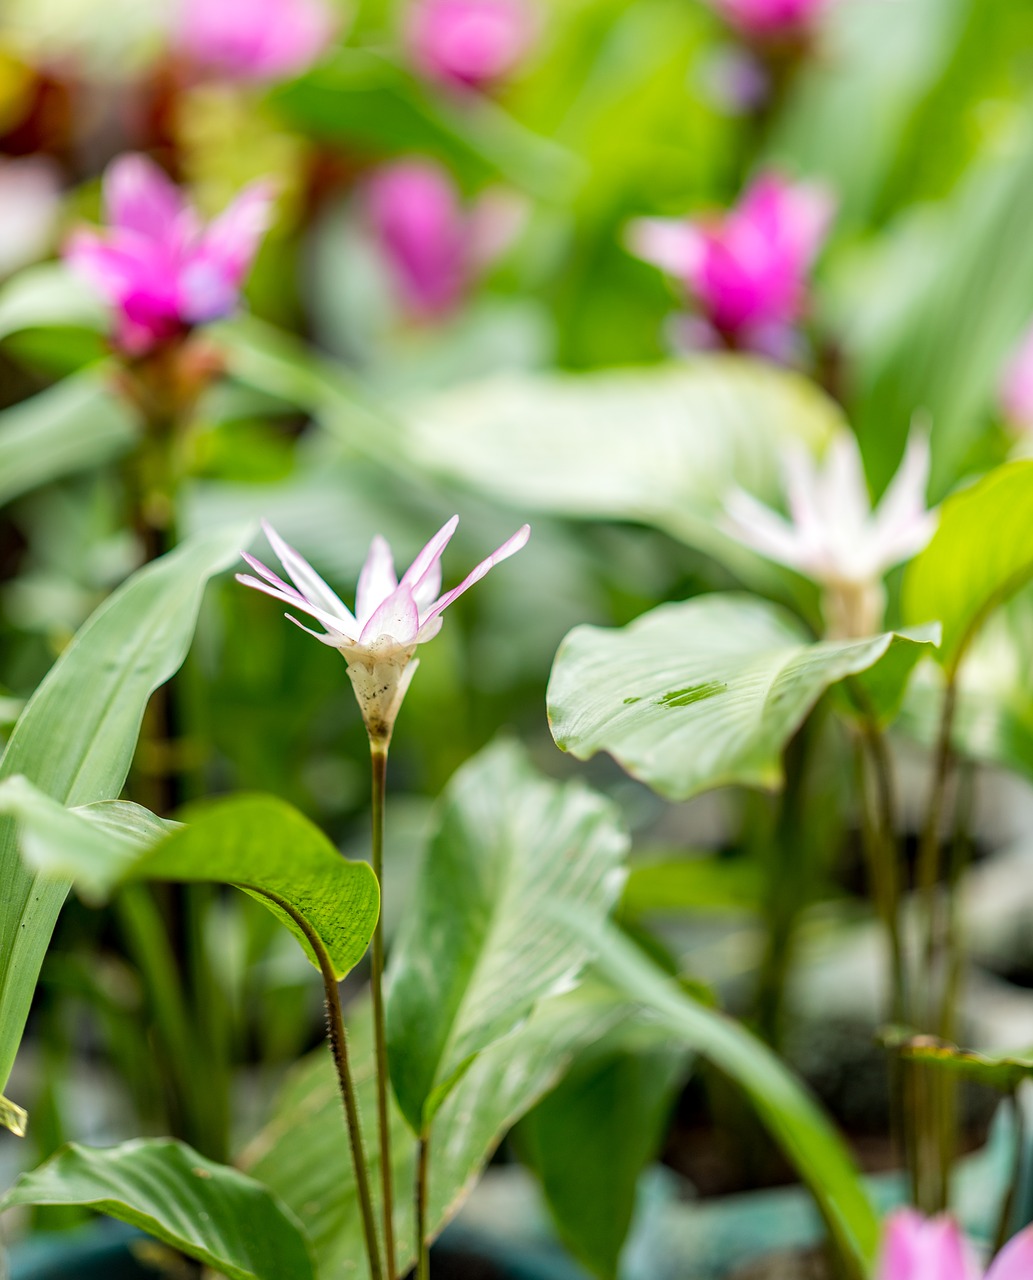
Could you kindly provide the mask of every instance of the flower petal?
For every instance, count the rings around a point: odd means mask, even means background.
[[[441,581],[440,557],[457,528],[459,517],[455,514],[428,542],[416,556],[401,579],[411,588],[421,612],[425,612],[435,601],[440,591]]]
[[[806,541],[797,528],[744,490],[735,488],[726,499],[724,529],[738,541],[774,561],[801,572],[808,572],[812,567]]]
[[[299,553],[285,541],[268,522],[263,520],[262,526],[267,538],[290,577],[306,600],[330,616],[338,618],[338,629],[347,634],[358,636],[359,626],[353,614],[323,579]]]
[[[187,206],[181,192],[162,169],[144,155],[134,153],[119,157],[106,170],[103,187],[106,221],[114,228],[131,231],[151,240],[162,242],[170,239]]]
[[[524,524],[517,532],[488,557],[479,563],[459,585],[439,598],[422,620],[421,632],[426,631],[427,625],[471,586],[485,576],[491,568],[515,553],[526,544],[530,535],[530,525]]]
[[[343,635],[331,633],[327,634],[317,632],[307,627],[289,613],[284,613],[285,617],[300,629],[330,647],[340,648],[351,643],[351,638]]]
[[[878,560],[880,572],[910,558],[925,546],[935,529],[937,515],[927,510],[926,494],[930,465],[930,445],[928,433],[920,429],[911,431],[900,467],[884,494],[874,514],[872,532],[874,553]]]
[[[372,539],[369,551],[358,580],[356,595],[356,615],[360,628],[364,628],[377,609],[391,596],[398,586],[391,549],[386,540],[379,534]]]
[[[1029,1280],[1033,1275],[1033,1227],[1028,1227],[1007,1243],[994,1260],[986,1275],[986,1280]]]
[[[371,648],[380,638],[387,637],[404,647],[416,642],[419,626],[418,610],[411,591],[407,584],[400,584],[376,609],[366,623],[359,638],[359,644]]]
[[[302,598],[292,591],[290,593],[252,576],[239,573],[235,575],[238,582],[263,592],[276,599],[300,609],[309,614],[326,627],[345,636],[350,642],[355,639],[347,633],[345,622]]]
[[[665,218],[640,218],[632,221],[627,228],[625,243],[634,255],[658,267],[682,281],[693,279],[705,251],[705,239],[696,224],[688,220]]]
[[[978,1280],[978,1274],[959,1228],[953,1220],[945,1216],[927,1220],[913,1210],[902,1210],[892,1215],[887,1223],[884,1245],[877,1280]]]
[[[235,286],[240,285],[248,271],[262,239],[270,226],[277,185],[271,180],[261,180],[246,187],[226,209],[211,222],[201,238],[200,253],[207,262],[217,265],[228,281]]]

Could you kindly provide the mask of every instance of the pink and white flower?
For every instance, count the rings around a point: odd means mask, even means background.
[[[220,215],[206,227],[178,189],[158,166],[141,154],[122,156],[110,165],[104,177],[105,232],[82,229],[73,234],[64,252],[71,267],[84,277],[117,309],[116,340],[121,349],[131,355],[142,355],[161,342],[180,336],[194,326],[223,318],[236,310],[242,285],[271,217],[273,193],[270,182],[253,183]]]
[[[250,81],[270,81],[299,75],[315,62],[332,38],[335,24],[331,10],[322,0],[182,0],[179,24],[179,44],[185,55],[200,67],[230,79]]]
[[[1024,432],[1033,431],[1033,325],[1022,337],[1006,363],[999,385],[999,402],[1001,410],[1008,424]]]
[[[806,34],[837,0],[709,0],[712,6],[728,24],[748,38],[762,41],[797,37]]]
[[[385,744],[389,741],[397,713],[418,663],[414,658],[417,646],[437,636],[445,609],[496,565],[524,547],[531,531],[526,524],[476,567],[456,587],[442,594],[440,559],[457,526],[458,516],[452,517],[425,546],[398,580],[390,548],[383,536],[375,535],[358,581],[353,613],[299,553],[287,544],[266,521],[263,528],[291,582],[287,582],[247,552],[241,554],[259,577],[238,573],[237,579],[311,616],[325,629],[321,632],[311,630],[290,613],[284,616],[321,642],[342,652],[371,740]]]
[[[411,0],[406,16],[405,39],[409,55],[416,69],[429,79],[467,88],[484,89],[508,74],[527,52],[534,35],[533,16],[526,0]]]
[[[384,167],[371,178],[365,192],[365,205],[372,232],[399,296],[403,309],[415,319],[428,320],[445,316],[461,303],[478,276],[508,247],[524,222],[525,208],[515,197],[500,191],[489,191],[465,208],[458,189],[445,168],[426,160],[405,160]]]
[[[892,1215],[887,1222],[883,1250],[875,1280],[1028,1280],[1033,1274],[1033,1228],[1028,1228],[1013,1238],[998,1254],[985,1274],[956,1223],[946,1215],[928,1219],[913,1210],[902,1210]]]
[[[827,236],[834,212],[834,201],[827,189],[817,184],[791,183],[774,173],[764,173],[751,184],[738,205],[721,217],[698,219],[639,218],[629,226],[629,246],[634,253],[678,279],[694,302],[704,326],[697,339],[702,345],[723,345],[783,358],[795,345],[796,327],[807,309],[809,277],[815,260]]]
[[[883,576],[888,569],[913,557],[927,544],[936,528],[937,515],[927,509],[925,493],[928,481],[930,454],[927,435],[913,431],[900,468],[873,512],[859,449],[854,434],[844,430],[834,436],[820,465],[802,444],[787,450],[782,459],[791,519],[786,519],[743,490],[734,489],[725,502],[725,531],[761,554],[808,577],[824,588],[824,607],[829,634],[839,638],[873,634],[880,625],[885,606]]]

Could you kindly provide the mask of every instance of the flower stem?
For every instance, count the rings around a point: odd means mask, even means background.
[[[372,793],[372,866],[381,890],[381,910],[373,937],[371,981],[375,1039],[378,1121],[384,1238],[388,1280],[395,1280],[396,1273],[393,1198],[393,1186],[390,1144],[390,1123],[388,1101],[389,1073],[388,1069],[383,992],[384,947],[383,926],[383,839],[388,745],[371,737]]]
[[[429,1251],[427,1243],[427,1214],[429,1179],[429,1148],[430,1138],[428,1129],[420,1138],[418,1152],[415,1206],[417,1263],[416,1280],[429,1280]]]

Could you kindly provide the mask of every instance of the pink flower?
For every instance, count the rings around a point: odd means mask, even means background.
[[[533,19],[526,0],[412,0],[407,13],[405,35],[409,54],[417,70],[428,78],[465,87],[482,89],[506,75],[526,53],[533,36]]]
[[[812,184],[793,184],[770,172],[754,181],[737,206],[719,218],[699,220],[638,219],[629,228],[629,245],[633,252],[679,279],[695,301],[706,322],[725,345],[779,356],[794,345],[795,327],[807,307],[809,273],[828,232],[834,210],[833,200],[825,188]]]
[[[523,208],[511,197],[499,192],[486,192],[468,209],[463,208],[459,192],[446,170],[431,162],[411,159],[382,168],[367,185],[366,205],[373,232],[405,309],[416,319],[433,319],[456,309],[477,277],[511,242],[523,219]]]
[[[321,54],[333,34],[334,23],[331,12],[323,0],[182,0],[179,40],[184,53],[200,66],[232,79],[266,81],[295,76],[306,70]]]
[[[999,403],[1005,418],[1013,426],[1025,431],[1033,430],[1033,325],[1023,335],[1005,366],[999,386]]]
[[[1028,1228],[1012,1239],[997,1256],[984,1275],[956,1223],[946,1215],[927,1220],[914,1210],[901,1210],[888,1219],[877,1280],[1028,1280],[1033,1274],[1033,1228]]]
[[[263,527],[293,586],[245,551],[241,555],[260,577],[238,573],[238,581],[266,593],[313,617],[325,630],[321,632],[310,630],[289,613],[284,616],[321,642],[342,652],[370,737],[385,744],[389,740],[397,712],[418,663],[413,659],[417,646],[435,637],[440,629],[444,610],[496,565],[526,545],[530,531],[526,524],[474,569],[456,587],[442,594],[440,559],[457,526],[459,517],[454,515],[422,549],[399,581],[396,576],[391,550],[384,537],[375,536],[358,580],[354,614],[305,560],[264,521]]]
[[[160,342],[180,335],[193,326],[225,317],[236,309],[241,287],[271,215],[272,189],[266,181],[252,184],[207,227],[162,170],[144,156],[131,153],[114,161],[104,176],[104,202],[108,229],[100,233],[84,229],[73,234],[64,253],[70,264],[105,296],[118,312],[116,341],[128,354],[141,355]]]
[[[834,0],[709,0],[713,7],[728,24],[749,38],[767,40],[799,35],[807,32]]]

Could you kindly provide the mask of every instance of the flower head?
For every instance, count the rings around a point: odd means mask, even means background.
[[[468,574],[458,586],[442,594],[440,559],[458,524],[458,516],[452,517],[425,546],[398,580],[389,544],[379,535],[374,538],[358,580],[354,613],[341,600],[300,554],[288,545],[268,523],[263,522],[264,531],[291,582],[286,582],[249,553],[241,553],[258,577],[238,573],[237,580],[266,593],[311,616],[324,628],[323,632],[312,631],[290,613],[286,617],[321,642],[342,652],[371,740],[387,744],[399,708],[417,664],[413,659],[417,646],[433,638],[441,628],[443,611],[488,571],[526,545],[530,530],[526,524]]]
[[[809,273],[829,230],[835,204],[825,188],[812,184],[793,184],[770,172],[759,177],[747,190],[739,204],[722,217],[702,220],[638,219],[629,228],[629,246],[636,255],[662,268],[681,282],[697,306],[714,345],[722,344],[783,358],[795,343],[795,327],[807,307]]]
[[[806,34],[822,14],[836,0],[710,0],[712,6],[728,24],[750,39],[761,40],[792,38]]]
[[[179,41],[184,53],[200,66],[232,79],[266,81],[299,75],[316,60],[331,38],[334,24],[331,12],[323,0],[182,0]]]
[[[902,1210],[892,1215],[887,1222],[882,1254],[876,1280],[1026,1280],[1033,1275],[1033,1229],[1028,1228],[1015,1237],[1004,1247],[984,1274],[956,1223],[946,1215],[928,1219],[913,1210]]]
[[[408,160],[385,166],[374,175],[366,188],[366,207],[373,233],[406,311],[416,319],[432,319],[449,313],[461,302],[476,277],[508,246],[523,220],[523,207],[514,198],[495,190],[486,193],[465,209],[458,190],[445,168],[426,160]]]
[[[156,164],[140,154],[129,154],[114,161],[104,176],[104,197],[107,231],[80,230],[73,235],[64,253],[71,266],[93,284],[118,311],[116,339],[122,350],[134,355],[143,354],[162,341],[175,337],[194,326],[231,315],[238,303],[240,289],[270,219],[273,193],[269,182],[253,183],[218,217],[205,227],[179,190]]]
[[[1027,432],[1033,430],[1033,325],[1022,337],[1005,365],[999,387],[999,401],[1004,417],[1011,426]]]
[[[835,435],[820,467],[802,444],[787,451],[782,460],[791,519],[787,520],[741,489],[732,491],[726,502],[726,529],[742,543],[818,582],[825,590],[825,611],[830,633],[841,637],[871,634],[879,626],[885,601],[882,577],[888,569],[914,556],[926,545],[935,529],[936,514],[927,510],[925,496],[929,467],[929,441],[923,433],[912,433],[900,468],[873,512],[856,438],[846,430]]]
[[[464,87],[484,89],[510,72],[527,50],[533,35],[533,19],[526,0],[412,0],[407,12],[405,34],[409,54],[417,70],[428,78]]]

